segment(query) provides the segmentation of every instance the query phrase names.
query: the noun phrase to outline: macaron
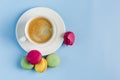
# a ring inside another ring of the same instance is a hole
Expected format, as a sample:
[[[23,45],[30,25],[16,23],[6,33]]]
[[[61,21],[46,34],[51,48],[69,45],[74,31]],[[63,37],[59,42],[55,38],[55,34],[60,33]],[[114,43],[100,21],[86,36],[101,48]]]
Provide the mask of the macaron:
[[[57,67],[60,63],[60,59],[58,55],[54,53],[50,54],[46,57],[47,62],[49,67]]]
[[[69,45],[70,45],[70,46],[74,44],[75,40],[75,36],[73,32],[69,31],[65,33],[64,36],[64,44]]]
[[[33,68],[35,66],[29,63],[28,62],[26,59],[26,57],[24,56],[21,61],[21,67],[24,69],[29,70]]]
[[[37,50],[32,50],[27,54],[26,58],[28,62],[34,65],[39,63],[42,59],[42,54]]]
[[[39,63],[35,65],[35,70],[36,72],[40,72],[41,73],[46,71],[47,67],[47,63],[46,59],[42,58],[42,59]]]

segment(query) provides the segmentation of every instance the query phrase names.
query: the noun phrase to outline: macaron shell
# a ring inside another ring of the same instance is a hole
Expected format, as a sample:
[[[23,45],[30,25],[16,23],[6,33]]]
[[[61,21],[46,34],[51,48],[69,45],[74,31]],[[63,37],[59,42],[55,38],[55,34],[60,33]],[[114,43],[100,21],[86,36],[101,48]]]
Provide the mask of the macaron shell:
[[[39,63],[35,65],[35,71],[38,72],[42,73],[42,72],[46,71],[47,67],[47,62],[43,57],[42,59]]]
[[[45,65],[45,67],[43,71],[46,71],[47,67],[47,63],[46,59],[43,58]]]
[[[60,59],[58,55],[53,53],[54,54],[49,54],[46,59],[47,61],[48,66],[51,67],[57,67],[60,63]]]
[[[33,68],[35,66],[27,62],[26,57],[24,56],[21,61],[21,67],[24,69],[29,70]]]
[[[32,50],[28,53],[27,57],[26,57],[28,62],[34,65],[39,63],[41,61],[42,57],[41,53],[39,51],[35,50]]]
[[[64,36],[64,43],[67,45],[73,45],[73,44],[75,41],[75,36],[73,32],[69,31],[65,33]]]

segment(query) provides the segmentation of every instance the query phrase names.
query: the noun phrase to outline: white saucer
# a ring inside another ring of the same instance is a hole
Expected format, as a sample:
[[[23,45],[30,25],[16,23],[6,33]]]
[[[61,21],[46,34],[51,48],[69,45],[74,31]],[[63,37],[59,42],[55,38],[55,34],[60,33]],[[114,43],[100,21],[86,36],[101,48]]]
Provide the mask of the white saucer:
[[[64,23],[62,19],[59,15],[59,14],[54,11],[51,9],[43,7],[36,7],[38,8],[33,8],[27,11],[22,15],[18,21],[16,28],[16,37],[18,42],[23,49],[28,52],[31,50],[35,49],[40,51],[44,57],[44,55],[47,55],[54,52],[59,48],[60,48],[63,42],[63,35],[65,32],[65,27]],[[48,44],[44,46],[42,46],[36,45],[32,43],[28,40],[27,39],[25,35],[24,29],[27,22],[29,20],[34,17],[40,16],[38,15],[43,15],[51,17],[54,22],[56,26],[56,34],[55,38],[51,41],[52,42]],[[21,38],[22,37],[24,38]]]

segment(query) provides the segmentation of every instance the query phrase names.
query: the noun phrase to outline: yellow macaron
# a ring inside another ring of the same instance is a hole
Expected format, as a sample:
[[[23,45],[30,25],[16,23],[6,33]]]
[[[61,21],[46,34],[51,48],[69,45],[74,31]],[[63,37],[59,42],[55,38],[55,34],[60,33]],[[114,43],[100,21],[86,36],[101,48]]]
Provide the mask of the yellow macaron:
[[[42,73],[42,72],[46,71],[47,67],[47,63],[46,59],[42,58],[42,59],[39,63],[35,65],[35,71],[38,72]]]

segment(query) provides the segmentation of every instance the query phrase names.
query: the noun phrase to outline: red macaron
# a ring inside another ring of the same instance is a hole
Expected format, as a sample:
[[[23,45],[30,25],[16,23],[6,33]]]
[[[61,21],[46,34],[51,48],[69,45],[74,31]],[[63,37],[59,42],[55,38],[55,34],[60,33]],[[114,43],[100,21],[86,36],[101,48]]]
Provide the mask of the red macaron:
[[[75,36],[73,32],[69,31],[65,33],[64,36],[64,44],[69,45],[73,45],[75,41]]]
[[[29,52],[28,53],[26,57],[27,61],[32,64],[34,65],[39,63],[42,59],[42,54],[37,50],[32,50]]]

